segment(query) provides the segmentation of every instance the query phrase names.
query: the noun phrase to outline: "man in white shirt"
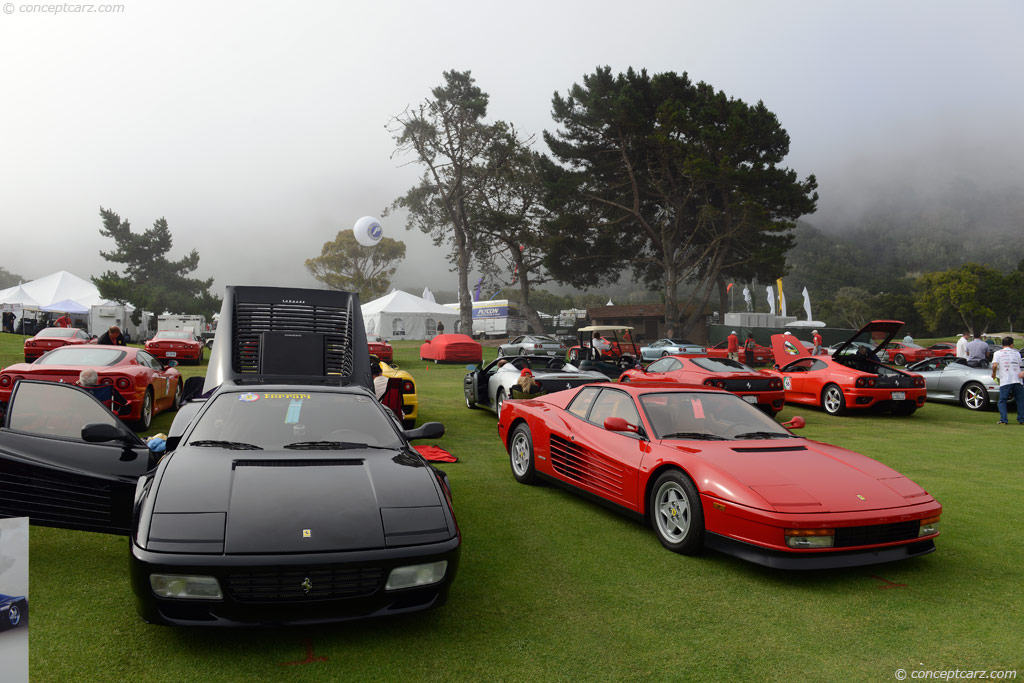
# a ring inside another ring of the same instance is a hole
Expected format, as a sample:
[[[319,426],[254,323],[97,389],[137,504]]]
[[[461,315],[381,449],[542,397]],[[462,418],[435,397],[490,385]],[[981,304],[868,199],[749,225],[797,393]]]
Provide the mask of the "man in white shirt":
[[[598,359],[608,352],[612,349],[612,344],[607,340],[601,336],[599,332],[595,331],[591,341],[591,345],[594,352],[595,359]]]
[[[962,333],[956,343],[956,357],[961,358],[967,358],[968,354],[967,355],[968,335]]]
[[[1008,423],[1007,410],[1007,403],[1011,395],[1016,403],[1018,424],[1024,425],[1024,383],[1022,385],[1021,354],[1013,348],[1013,337],[1007,336],[1002,339],[1002,348],[993,354],[992,367],[992,379],[998,379],[1000,386],[1000,397],[998,403],[1000,414],[999,424],[1004,425]]]

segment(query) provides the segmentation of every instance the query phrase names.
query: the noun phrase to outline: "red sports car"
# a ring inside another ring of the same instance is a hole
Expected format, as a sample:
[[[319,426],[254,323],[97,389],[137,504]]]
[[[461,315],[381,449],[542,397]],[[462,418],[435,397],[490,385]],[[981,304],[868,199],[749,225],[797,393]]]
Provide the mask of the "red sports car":
[[[436,363],[441,362],[482,363],[483,356],[481,344],[470,337],[462,334],[442,334],[424,342],[420,349],[420,360],[432,360]]]
[[[730,393],[713,389],[604,384],[585,386],[531,399],[506,401],[499,419],[499,434],[508,452],[514,479],[527,485],[541,478],[575,490],[652,526],[664,548],[691,555],[707,546],[762,565],[791,569],[815,569],[876,564],[933,552],[942,506],[914,482],[873,459],[844,449],[798,437]],[[803,426],[802,418],[793,418],[792,427]]]
[[[772,352],[770,347],[756,344],[754,352],[754,362],[758,364],[769,364],[773,362]],[[728,353],[727,349],[728,345],[727,340],[707,348],[707,356],[711,358],[717,358],[728,359]],[[745,353],[743,345],[745,340],[740,339],[739,357],[742,361],[745,357]]]
[[[831,415],[839,415],[853,409],[879,408],[888,409],[895,415],[910,415],[925,403],[927,389],[923,377],[881,364],[876,355],[895,335],[903,324],[899,321],[874,321],[869,323],[843,344],[838,346],[831,356],[813,356],[803,344],[796,344],[791,335],[773,335],[772,340],[776,369],[770,372],[782,378],[785,389],[786,403],[819,406]]]
[[[741,363],[725,358],[718,358],[683,356],[668,356],[652,363],[645,369],[632,369],[625,372],[619,377],[619,382],[635,382],[713,386],[734,393],[748,403],[773,416],[783,409],[785,396],[782,379],[760,372]]]
[[[368,334],[367,338],[369,355],[378,357],[382,361],[389,364],[393,362],[393,348],[383,337]]]
[[[947,355],[955,355],[955,344],[953,351],[948,353],[944,350],[935,350],[912,343],[900,342],[891,342],[885,346],[879,356],[884,362],[890,362],[901,366],[915,363],[931,357]]]
[[[41,330],[33,337],[26,340],[24,344],[24,357],[26,362],[31,362],[53,349],[67,345],[87,344],[91,339],[90,335],[80,329],[74,328],[64,328],[54,327]]]
[[[133,347],[98,345],[89,345],[56,348],[33,363],[12,365],[0,372],[0,410],[5,410],[15,383],[24,378],[75,384],[84,368],[96,369],[100,384],[112,386],[126,401],[124,408],[118,412],[119,417],[141,429],[148,429],[153,415],[168,409],[177,410],[181,403],[182,381],[180,372],[172,366],[165,365],[145,351]]]
[[[188,361],[198,364],[203,360],[203,343],[190,332],[184,331],[158,331],[154,337],[145,343],[145,350],[156,358],[163,360],[174,360],[179,362]]]

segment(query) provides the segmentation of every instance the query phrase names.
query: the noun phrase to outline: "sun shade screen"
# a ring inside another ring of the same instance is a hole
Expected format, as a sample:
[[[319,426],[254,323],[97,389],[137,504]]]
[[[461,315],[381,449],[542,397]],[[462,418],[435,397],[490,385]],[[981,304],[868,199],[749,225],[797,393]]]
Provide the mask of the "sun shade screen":
[[[260,370],[261,374],[276,375],[319,376],[325,375],[325,335],[313,333],[265,332],[261,334],[260,355]]]

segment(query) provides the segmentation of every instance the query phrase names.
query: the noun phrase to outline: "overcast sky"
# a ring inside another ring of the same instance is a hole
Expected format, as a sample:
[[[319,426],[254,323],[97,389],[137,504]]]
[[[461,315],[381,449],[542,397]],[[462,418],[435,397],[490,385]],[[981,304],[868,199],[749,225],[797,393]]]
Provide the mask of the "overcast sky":
[[[1024,2],[814,0],[579,2],[225,2],[126,0],[118,13],[40,13],[15,0],[0,13],[0,265],[31,279],[64,269],[86,278],[110,267],[97,253],[114,245],[99,235],[99,206],[113,209],[140,231],[166,216],[175,239],[173,259],[196,247],[202,256],[197,276],[216,278],[216,284],[316,285],[302,263],[362,215],[376,215],[417,180],[419,169],[396,157],[386,125],[392,116],[429,95],[447,69],[470,70],[490,97],[489,118],[510,120],[526,134],[551,129],[550,100],[599,66],[646,68],[650,72],[683,71],[747,102],[764,101],[792,136],[788,167],[819,178],[821,200],[814,224],[843,225],[893,186],[935,190],[953,178],[1019,185],[1022,172]],[[397,286],[455,290],[455,277],[426,237],[405,230],[402,215],[384,221],[385,235],[406,241],[410,255],[396,274]]]

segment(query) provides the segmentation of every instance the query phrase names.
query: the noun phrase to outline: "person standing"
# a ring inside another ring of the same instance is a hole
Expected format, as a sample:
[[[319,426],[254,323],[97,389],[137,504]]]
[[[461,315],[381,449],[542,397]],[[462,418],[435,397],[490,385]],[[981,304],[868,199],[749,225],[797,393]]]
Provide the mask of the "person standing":
[[[125,346],[126,342],[119,327],[115,325],[113,325],[102,335],[98,338],[97,343],[103,345],[116,345]]]
[[[813,355],[821,355],[822,349],[822,337],[819,332],[816,328],[812,333]]]
[[[1000,420],[998,424],[1008,424],[1007,409],[1008,400],[1012,396],[1016,404],[1018,424],[1024,425],[1024,385],[1022,381],[1021,356],[1019,352],[1013,348],[1013,337],[1007,336],[1002,339],[1002,348],[994,353],[992,364],[992,379],[998,379],[1000,387],[1000,394],[998,404],[1000,415]]]
[[[913,344],[914,340],[912,336],[908,333],[903,339],[903,343],[909,344]]]
[[[67,313],[63,313],[60,317],[56,319],[54,323],[54,327],[67,328],[72,327],[72,321]]]
[[[967,344],[967,364],[971,367],[982,367],[982,365],[987,359],[989,345],[979,337]]]
[[[739,360],[739,340],[737,332],[734,329],[727,337],[728,342],[727,347],[728,358],[738,362]]]
[[[749,366],[753,366],[755,359],[756,342],[753,336],[752,332],[749,332],[745,341],[744,346],[745,364]]]
[[[960,336],[956,343],[956,357],[965,359],[968,357],[967,346],[969,342],[967,333],[965,333],[960,335]]]

